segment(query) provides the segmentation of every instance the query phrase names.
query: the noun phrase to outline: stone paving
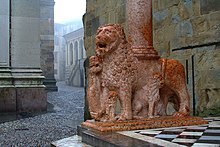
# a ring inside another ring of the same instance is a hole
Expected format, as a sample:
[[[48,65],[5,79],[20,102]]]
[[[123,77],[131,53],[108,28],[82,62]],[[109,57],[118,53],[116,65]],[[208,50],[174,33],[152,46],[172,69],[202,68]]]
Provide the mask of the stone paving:
[[[73,87],[67,86],[62,82],[58,82],[57,85],[59,89],[58,92],[48,92],[48,96],[49,108],[48,113],[38,115],[21,119],[16,120],[3,123],[0,123],[0,147],[17,146],[50,146],[50,142],[72,136],[76,134],[76,126],[82,122],[83,120],[84,93],[84,89],[79,87]]]

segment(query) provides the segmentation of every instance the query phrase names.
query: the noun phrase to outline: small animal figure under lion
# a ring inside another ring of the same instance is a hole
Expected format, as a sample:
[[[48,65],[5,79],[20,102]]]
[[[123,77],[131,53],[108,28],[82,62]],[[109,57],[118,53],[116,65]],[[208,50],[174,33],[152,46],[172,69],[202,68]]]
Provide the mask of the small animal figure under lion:
[[[148,62],[140,62],[133,54],[126,39],[124,31],[122,26],[118,24],[109,24],[98,27],[96,37],[96,47],[95,51],[96,55],[90,57],[90,64],[89,81],[87,93],[90,114],[95,120],[102,121],[107,121],[128,120],[140,118],[149,118],[167,115],[167,106],[169,102],[174,103],[174,107],[177,111],[172,116],[179,117],[183,117],[189,115],[189,96],[186,85],[184,67],[178,60],[161,58],[156,60],[154,64],[159,70],[153,71],[147,67],[149,67]],[[117,99],[119,99],[120,105],[120,114],[115,115],[115,111]]]

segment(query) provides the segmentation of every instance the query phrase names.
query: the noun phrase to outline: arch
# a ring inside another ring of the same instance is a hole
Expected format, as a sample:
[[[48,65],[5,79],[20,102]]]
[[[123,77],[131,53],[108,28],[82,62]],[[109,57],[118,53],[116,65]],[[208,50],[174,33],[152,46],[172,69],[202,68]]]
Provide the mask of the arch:
[[[82,59],[83,57],[83,41],[84,40],[80,39],[79,44],[79,59]]]
[[[69,58],[69,64],[72,65],[73,63],[73,43],[70,43],[69,48],[69,56],[68,54]]]
[[[82,40],[82,44],[83,56],[82,54],[83,57],[81,58],[86,58],[87,56],[86,55],[86,51],[84,45],[84,41],[85,40],[81,39]]]
[[[74,44],[74,61],[78,60],[78,41],[75,41]]]

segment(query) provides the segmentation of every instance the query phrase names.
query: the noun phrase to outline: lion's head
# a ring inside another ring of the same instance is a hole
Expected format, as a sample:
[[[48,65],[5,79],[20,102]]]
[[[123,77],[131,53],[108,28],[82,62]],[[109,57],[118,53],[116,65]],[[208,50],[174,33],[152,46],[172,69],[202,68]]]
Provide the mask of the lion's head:
[[[105,24],[107,25],[100,26],[97,31],[96,36],[96,53],[98,56],[102,56],[113,51],[117,49],[120,44],[125,44],[127,43],[125,35],[123,28],[120,24]]]

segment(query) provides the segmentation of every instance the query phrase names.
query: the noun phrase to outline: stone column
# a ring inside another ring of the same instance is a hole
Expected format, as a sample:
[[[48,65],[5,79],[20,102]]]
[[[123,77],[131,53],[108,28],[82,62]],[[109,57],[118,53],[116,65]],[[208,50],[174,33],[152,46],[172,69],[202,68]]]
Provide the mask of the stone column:
[[[42,71],[40,68],[40,33],[39,35],[40,29],[40,1],[36,0],[32,1],[28,0],[16,1],[18,0],[11,0],[10,13],[11,11],[10,21],[11,25],[10,26],[10,45],[11,45],[9,49],[11,53],[10,56],[11,60],[9,60],[10,64],[11,73],[13,78],[13,83],[16,92],[15,96],[16,100],[16,111],[20,112],[25,111],[37,111],[46,110],[47,102],[47,97],[45,89],[43,82],[44,76],[42,76]]]
[[[40,0],[40,28],[41,54],[41,67],[43,71],[43,75],[45,76],[44,83],[45,87],[46,85],[46,90],[53,91],[57,91],[58,89],[56,85],[56,81],[54,75],[54,4],[55,4],[54,0]]]
[[[128,27],[128,41],[134,54],[134,56],[138,57],[138,59],[158,59],[159,57],[157,52],[153,47],[153,39],[152,34],[153,36],[152,29],[152,0],[127,0],[127,7]]]

